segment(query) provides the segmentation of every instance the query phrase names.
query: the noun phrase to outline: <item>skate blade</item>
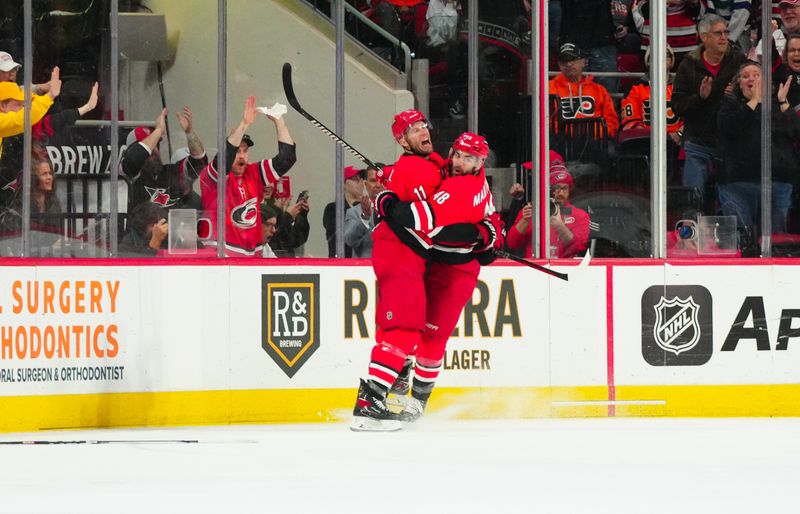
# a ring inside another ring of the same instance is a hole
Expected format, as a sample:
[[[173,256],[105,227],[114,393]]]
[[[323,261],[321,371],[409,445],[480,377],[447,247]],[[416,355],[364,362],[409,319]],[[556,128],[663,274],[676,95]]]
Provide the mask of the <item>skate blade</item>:
[[[410,398],[407,396],[394,395],[390,394],[386,400],[386,405],[388,409],[397,414],[404,410]]]
[[[400,430],[403,428],[403,424],[398,420],[379,420],[362,416],[354,416],[350,426],[350,431],[361,432],[391,432]]]

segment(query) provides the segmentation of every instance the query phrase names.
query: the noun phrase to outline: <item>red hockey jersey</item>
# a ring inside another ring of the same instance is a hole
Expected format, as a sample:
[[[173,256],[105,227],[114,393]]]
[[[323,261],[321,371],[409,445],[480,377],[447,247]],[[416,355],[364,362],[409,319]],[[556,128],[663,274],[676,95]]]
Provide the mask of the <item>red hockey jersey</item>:
[[[225,233],[226,245],[226,256],[260,256],[263,247],[262,242],[261,217],[259,205],[263,198],[265,185],[270,184],[275,185],[281,177],[273,168],[270,159],[251,163],[246,166],[243,175],[239,177],[229,173],[226,178],[225,209],[226,229]],[[218,174],[214,162],[212,162],[202,170],[200,178],[203,209],[203,217],[210,226],[210,233],[202,234],[205,245],[216,245],[217,197]]]
[[[395,192],[401,201],[408,202],[427,199],[434,193],[441,183],[443,178],[443,169],[445,162],[437,153],[433,152],[427,158],[410,154],[403,154],[396,163],[378,171],[377,177],[387,190]],[[414,231],[390,220],[384,220],[375,227],[373,234],[373,240],[386,238],[388,233],[392,233],[422,257],[428,258],[428,250],[420,247]]]
[[[482,168],[480,173],[476,175],[467,175],[450,177],[443,181],[439,189],[433,195],[429,201],[416,201],[411,203],[409,207],[413,220],[413,229],[423,233],[429,234],[437,228],[458,223],[464,223],[477,224],[494,211],[491,193]]]
[[[396,193],[401,201],[425,200],[437,190],[443,179],[442,171],[446,161],[434,151],[427,158],[416,155],[405,154],[400,157],[395,164],[386,167],[378,172],[377,177],[385,188]]]
[[[456,263],[466,262],[474,258],[472,253],[477,233],[474,226],[495,211],[493,199],[482,168],[479,174],[449,177],[444,180],[438,190],[427,200],[400,204],[393,209],[392,222],[405,228],[412,237],[403,240],[419,253],[431,251],[435,260],[443,262]]]

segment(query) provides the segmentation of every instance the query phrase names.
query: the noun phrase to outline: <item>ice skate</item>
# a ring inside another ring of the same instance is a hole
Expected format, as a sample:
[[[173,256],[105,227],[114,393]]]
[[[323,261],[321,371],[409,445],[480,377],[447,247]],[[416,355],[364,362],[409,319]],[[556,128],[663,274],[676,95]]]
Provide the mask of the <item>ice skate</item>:
[[[390,411],[386,404],[386,394],[381,389],[370,382],[362,379],[360,385],[356,404],[354,408],[353,417],[350,427],[352,431],[378,431],[383,432],[400,430],[402,427],[398,414]]]
[[[422,415],[426,406],[427,402],[411,396],[409,397],[403,410],[399,416],[401,421],[405,423],[412,423],[418,420]]]

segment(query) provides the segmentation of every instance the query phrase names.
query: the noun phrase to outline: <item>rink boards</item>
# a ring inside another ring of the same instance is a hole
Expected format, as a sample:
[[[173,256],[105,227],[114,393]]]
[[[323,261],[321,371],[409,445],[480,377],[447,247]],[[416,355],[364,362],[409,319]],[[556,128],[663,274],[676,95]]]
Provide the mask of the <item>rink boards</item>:
[[[346,418],[352,409],[358,378],[366,372],[374,331],[375,280],[368,261],[344,261],[347,265],[332,265],[328,260],[248,261],[124,261],[8,261],[0,277],[0,431],[28,431],[42,428],[266,422],[328,421]],[[800,297],[794,292],[800,280],[800,261],[731,261],[680,263],[620,260],[593,263],[585,269],[564,260],[554,267],[571,275],[568,283],[518,265],[499,264],[486,268],[451,341],[430,410],[454,417],[672,416],[800,416]]]

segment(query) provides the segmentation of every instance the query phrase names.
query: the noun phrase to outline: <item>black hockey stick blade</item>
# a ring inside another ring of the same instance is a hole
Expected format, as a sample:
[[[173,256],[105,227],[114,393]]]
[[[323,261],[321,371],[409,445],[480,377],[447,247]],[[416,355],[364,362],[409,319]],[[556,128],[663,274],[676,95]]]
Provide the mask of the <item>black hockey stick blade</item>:
[[[355,157],[372,168],[379,168],[376,164],[359,152],[348,143],[328,128],[309,113],[303,109],[295,94],[292,81],[292,66],[289,62],[283,64],[282,75],[284,92],[288,102],[295,110],[332,139],[343,148],[349,152]]]
[[[499,250],[495,250],[495,255],[502,258],[506,258],[547,274],[568,282],[568,274],[558,272],[516,256],[507,252]]]
[[[296,111],[313,122],[313,117],[304,110],[297,99],[296,95],[293,88],[292,77],[292,66],[289,62],[283,64],[282,75],[284,92],[288,102]]]

